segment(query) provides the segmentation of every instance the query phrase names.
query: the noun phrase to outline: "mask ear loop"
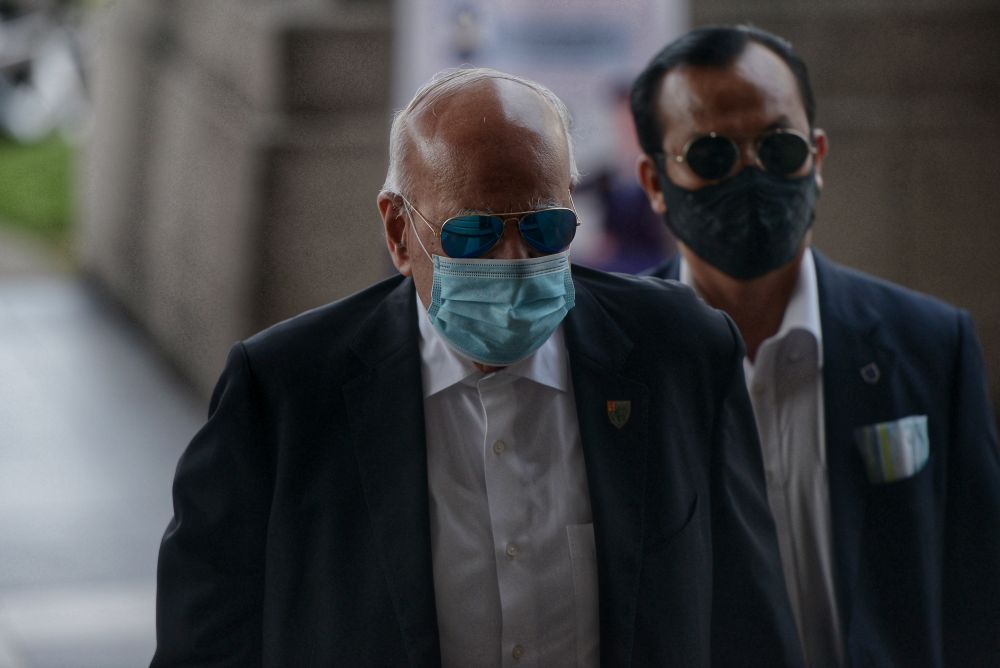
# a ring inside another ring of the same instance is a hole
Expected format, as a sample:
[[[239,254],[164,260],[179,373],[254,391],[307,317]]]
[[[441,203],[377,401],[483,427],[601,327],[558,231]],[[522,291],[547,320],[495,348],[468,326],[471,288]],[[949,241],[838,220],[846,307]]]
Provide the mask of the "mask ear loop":
[[[417,214],[428,228],[431,229],[432,233],[435,233],[433,226],[427,221],[405,197],[400,194],[399,196],[406,206],[404,208],[410,221],[412,228],[413,218],[413,213]],[[415,228],[414,229],[414,235],[418,244],[429,260],[433,263],[433,256],[428,252]],[[405,244],[401,244],[402,249],[406,247]]]
[[[414,227],[414,236],[417,242],[421,249],[430,261],[433,263],[433,258],[424,245],[420,238],[420,236]],[[413,219],[412,215],[410,215],[411,225]]]

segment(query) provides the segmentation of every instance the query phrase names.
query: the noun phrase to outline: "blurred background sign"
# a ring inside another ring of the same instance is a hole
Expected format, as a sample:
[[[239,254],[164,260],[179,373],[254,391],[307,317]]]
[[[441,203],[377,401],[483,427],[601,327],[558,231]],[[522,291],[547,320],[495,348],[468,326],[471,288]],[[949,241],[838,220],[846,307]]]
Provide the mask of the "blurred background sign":
[[[583,180],[574,198],[583,222],[573,248],[574,261],[611,270],[638,271],[653,265],[672,249],[663,223],[650,211],[635,178],[635,163],[640,151],[633,133],[627,98],[631,82],[657,50],[689,27],[688,4],[680,0],[586,0],[570,3],[550,3],[527,0],[405,0],[397,3],[394,21],[396,40],[392,99],[396,108],[403,108],[417,88],[442,69],[463,66],[490,67],[533,79],[549,87],[566,103],[573,117],[575,150]]]

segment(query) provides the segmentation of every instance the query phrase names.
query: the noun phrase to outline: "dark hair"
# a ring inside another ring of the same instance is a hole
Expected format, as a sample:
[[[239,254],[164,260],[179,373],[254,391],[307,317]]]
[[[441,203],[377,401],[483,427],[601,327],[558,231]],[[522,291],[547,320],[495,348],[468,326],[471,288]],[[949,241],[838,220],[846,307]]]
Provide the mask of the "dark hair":
[[[751,26],[711,26],[691,31],[668,44],[650,62],[634,83],[631,90],[631,108],[640,145],[645,153],[651,156],[661,153],[663,128],[659,125],[657,103],[662,82],[668,70],[681,65],[725,68],[735,62],[751,42],[758,43],[778,55],[790,69],[796,80],[810,129],[814,126],[815,103],[805,64],[792,48],[789,42],[773,34]]]

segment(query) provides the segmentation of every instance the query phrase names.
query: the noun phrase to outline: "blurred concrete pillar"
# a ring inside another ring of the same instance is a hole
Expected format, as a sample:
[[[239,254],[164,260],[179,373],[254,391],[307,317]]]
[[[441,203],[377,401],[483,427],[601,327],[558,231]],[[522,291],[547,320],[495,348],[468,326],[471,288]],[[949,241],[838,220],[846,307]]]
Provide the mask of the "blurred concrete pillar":
[[[77,231],[77,253],[82,266],[98,278],[133,311],[138,310],[146,298],[148,285],[141,249],[146,207],[147,157],[152,149],[150,138],[156,115],[154,103],[159,64],[170,30],[170,18],[165,10],[166,4],[139,0],[122,0],[113,12],[95,13],[91,30],[95,47],[93,60],[89,65],[91,97],[95,122],[80,164],[78,186],[80,204]]]
[[[170,4],[170,38],[157,63],[146,148],[137,161],[142,172],[141,210],[132,222],[130,237],[142,280],[131,286],[108,283],[202,392],[210,390],[231,343],[283,318],[358,290],[388,273],[389,265],[374,201],[386,171],[389,112],[390,21],[385,3],[218,0],[176,0]],[[100,176],[92,188],[101,193],[115,186]],[[102,237],[94,211],[90,237]],[[104,278],[106,257],[96,261],[96,273]]]
[[[816,0],[805,4],[796,0],[702,0],[691,4],[696,25],[748,22],[790,39],[808,64],[818,105],[817,123],[829,133],[830,152],[824,167],[825,186],[820,201],[815,233],[816,245],[834,259],[970,309],[983,345],[994,404],[1000,409],[1000,261],[1000,209],[998,205],[1000,138],[997,110],[1000,106],[1000,59],[995,55],[1000,39],[1000,4],[993,0]]]

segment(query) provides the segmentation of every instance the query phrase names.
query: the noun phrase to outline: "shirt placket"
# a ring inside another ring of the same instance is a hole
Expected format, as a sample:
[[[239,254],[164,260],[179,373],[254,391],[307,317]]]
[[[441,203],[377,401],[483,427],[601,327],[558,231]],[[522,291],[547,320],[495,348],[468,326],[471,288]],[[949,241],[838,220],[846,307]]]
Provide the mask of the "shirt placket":
[[[535,630],[537,626],[533,598],[532,565],[535,544],[530,533],[529,496],[532,491],[515,435],[514,420],[520,410],[514,377],[503,374],[493,374],[479,380],[478,389],[486,420],[486,427],[483,448],[484,475],[493,537],[498,587],[501,605],[501,649],[502,665],[514,668],[537,665]]]
[[[781,406],[777,405],[778,395],[776,384],[781,376],[778,372],[780,340],[771,340],[764,343],[758,351],[751,378],[750,387],[751,399],[758,427],[765,471],[766,493],[773,518],[782,560],[785,565],[783,569],[785,582],[797,627],[801,618],[798,582],[796,577],[794,544],[790,529],[787,444],[782,442],[782,424]]]

